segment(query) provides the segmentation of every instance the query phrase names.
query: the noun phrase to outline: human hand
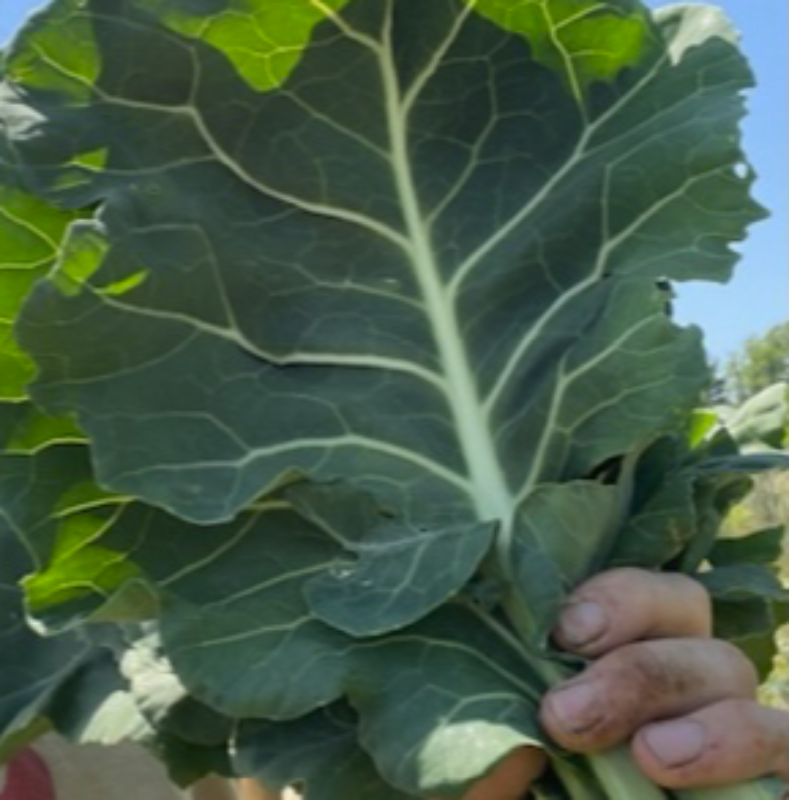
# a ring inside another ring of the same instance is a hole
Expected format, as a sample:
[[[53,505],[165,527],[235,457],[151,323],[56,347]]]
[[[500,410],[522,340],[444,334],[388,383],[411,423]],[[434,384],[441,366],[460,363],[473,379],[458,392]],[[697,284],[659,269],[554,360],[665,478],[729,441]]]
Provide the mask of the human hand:
[[[642,771],[655,782],[671,789],[731,783],[766,775],[777,775],[788,782],[788,713],[760,706],[755,699],[757,684],[755,671],[743,654],[733,646],[711,638],[711,605],[705,592],[698,583],[685,576],[621,569],[600,574],[578,588],[565,607],[553,638],[563,649],[596,660],[581,674],[548,692],[541,709],[542,726],[557,743],[574,752],[599,752],[629,739],[632,755]],[[468,793],[462,800],[518,800],[545,767],[545,755],[532,748],[516,751],[489,776]]]

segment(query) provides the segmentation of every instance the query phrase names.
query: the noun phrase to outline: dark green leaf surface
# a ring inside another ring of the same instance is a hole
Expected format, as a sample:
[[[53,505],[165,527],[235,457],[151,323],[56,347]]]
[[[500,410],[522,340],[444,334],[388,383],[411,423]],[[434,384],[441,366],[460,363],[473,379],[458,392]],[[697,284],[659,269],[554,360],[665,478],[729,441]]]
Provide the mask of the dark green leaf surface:
[[[0,506],[0,635],[0,753],[5,751],[7,742],[17,734],[37,732],[36,723],[48,714],[49,706],[64,681],[71,677],[86,659],[90,648],[72,634],[52,639],[42,638],[29,627],[24,615],[22,592],[17,582],[33,567],[25,550],[14,537]],[[17,739],[15,744],[23,744]]]
[[[124,742],[134,742],[146,748],[163,761],[172,780],[180,786],[188,786],[210,773],[230,775],[230,765],[227,756],[227,741],[218,724],[208,725],[208,715],[192,713],[199,704],[186,702],[185,694],[179,700],[175,693],[158,691],[147,698],[146,708],[139,702],[142,698],[136,687],[121,673],[118,658],[130,655],[131,650],[124,637],[112,634],[111,640],[105,641],[103,635],[95,636],[97,646],[83,666],[64,682],[48,709],[48,715],[57,731],[74,743],[112,745]],[[154,672],[152,662],[143,666],[139,661],[136,670],[127,670],[135,685],[152,681]],[[161,714],[169,717],[169,724],[163,726],[153,713],[156,707]]]
[[[245,517],[234,529],[218,530],[196,542],[194,552],[177,554],[155,548],[148,553],[152,569],[173,570],[158,581],[167,594],[162,605],[161,630],[166,653],[193,694],[210,705],[236,717],[259,716],[282,719],[301,715],[341,697],[349,664],[349,639],[313,618],[302,594],[306,581],[321,573],[336,569],[339,553],[334,543],[288,510],[276,510]]]
[[[78,217],[79,213],[52,208],[40,198],[35,197],[20,184],[18,175],[13,167],[13,158],[8,139],[3,135],[3,128],[0,124],[0,401],[21,401],[27,397],[26,385],[35,375],[35,366],[29,356],[19,348],[12,329],[22,303],[36,281],[44,276],[55,261],[67,226]]]
[[[175,672],[165,655],[157,634],[151,633],[136,638],[120,657],[119,672],[127,681],[131,697],[141,715],[148,720],[153,729],[192,744],[207,748],[226,747],[234,722],[205,706],[192,697]]]
[[[759,450],[783,447],[787,435],[789,412],[789,394],[788,384],[780,383],[768,388],[751,398],[740,408],[735,411],[727,423],[732,436],[743,449]]]
[[[623,3],[605,33],[634,43],[618,65],[555,69],[548,29],[532,32],[459,2],[361,0],[343,3],[285,35],[312,42],[294,66],[256,80],[221,27],[209,33],[161,3],[78,4],[61,0],[11,52],[1,118],[24,163],[26,178],[48,198],[73,206],[102,203],[96,221],[74,225],[55,277],[34,294],[19,331],[42,370],[35,396],[52,410],[75,409],[93,442],[100,481],[197,521],[227,519],[289,472],[355,480],[391,507],[423,520],[434,508],[503,521],[538,482],[580,476],[675,422],[704,382],[697,333],[678,330],[664,316],[656,278],[725,277],[735,257],[721,241],[738,238],[759,212],[747,197],[750,178],[736,176],[741,153],[732,131],[743,109],[737,92],[751,81],[722,21],[685,11],[671,16],[661,32],[647,27],[638,6]],[[57,47],[56,27],[70,26],[70,53]],[[44,119],[34,140],[24,134],[32,114]]]
[[[0,452],[0,523],[26,546],[32,560],[28,572],[34,573],[25,579],[27,607],[44,627],[54,631],[73,625],[76,620],[90,615],[124,584],[137,576],[135,567],[99,540],[124,512],[127,500],[97,487],[94,482],[87,446],[77,441],[64,424],[43,416],[27,403],[0,404],[0,422],[8,441],[14,442],[29,434],[31,424],[36,428],[37,447],[30,452],[12,447]]]
[[[694,535],[697,521],[694,500],[695,477],[686,468],[686,444],[679,435],[673,434],[656,440],[642,453],[635,466],[632,495],[630,499],[629,515],[624,521],[614,541],[608,564],[616,566],[637,566],[645,568],[659,569],[679,555]]]
[[[774,565],[780,559],[784,549],[786,531],[783,525],[750,534],[739,538],[723,539],[717,542],[709,556],[709,560],[717,567],[739,565],[755,565],[759,564]]]
[[[521,746],[544,743],[530,706],[540,698],[544,687],[523,647],[509,645],[510,632],[499,636],[497,625],[488,626],[480,614],[466,608],[447,606],[421,622],[370,647],[362,645],[349,690],[349,698],[361,717],[360,741],[372,756],[381,774],[393,785],[420,797],[460,795],[476,777],[484,774],[506,754]]]
[[[617,530],[621,510],[618,488],[588,481],[557,485],[548,483],[538,487],[521,505],[513,536],[506,573],[513,575],[515,593],[520,598],[528,643],[544,651],[549,634],[568,592],[593,572],[597,561],[604,561]]]
[[[775,638],[778,628],[788,622],[789,606],[789,595],[772,568],[754,563],[749,563],[731,566],[721,566],[697,576],[709,592],[714,603],[714,617],[715,635],[734,642],[749,656],[763,681],[771,673],[777,649]]]
[[[694,570],[708,557],[725,511],[748,487],[747,473],[778,466],[782,455],[741,457],[738,444],[759,438],[776,417],[769,403],[730,434],[695,426],[690,454],[680,436],[708,376],[698,331],[673,324],[661,280],[726,279],[736,257],[730,246],[762,212],[752,201],[737,129],[751,75],[718,11],[682,6],[652,15],[637,0],[521,0],[57,0],[31,20],[0,66],[0,495],[0,533],[29,548],[31,562],[4,562],[0,591],[13,609],[0,633],[0,736],[28,731],[46,713],[76,740],[111,741],[126,733],[157,751],[180,784],[214,770],[228,775],[230,724],[240,724],[233,766],[276,786],[302,781],[309,800],[457,796],[518,746],[542,743],[534,707],[559,667],[536,660],[568,588],[608,562]],[[743,611],[732,637],[749,634],[755,659],[765,625],[786,610],[768,580],[717,569],[707,577],[722,607]],[[42,631],[80,630],[43,641],[21,624],[19,579],[24,580],[28,611]],[[573,777],[599,799],[608,793],[577,760]],[[569,767],[542,794],[560,799]]]
[[[104,648],[96,648],[82,666],[62,686],[48,712],[56,730],[71,741],[80,744],[92,743],[112,746],[128,740],[148,745],[154,741],[157,734],[138,708],[129,690],[129,685],[120,674],[116,659],[112,653]]]
[[[309,580],[304,591],[311,610],[320,620],[355,637],[375,636],[413,623],[455,595],[472,577],[494,542],[495,524],[441,524],[435,528],[416,528],[411,521],[384,516],[371,501],[341,487],[303,485],[289,489],[289,498],[301,513],[327,531],[343,546],[340,561],[332,569]]]
[[[361,800],[406,800],[409,796],[387,785],[377,772],[371,760],[359,745],[357,738],[357,719],[347,704],[339,703],[292,722],[279,723],[246,722],[239,726],[234,746],[234,762],[239,774],[256,777],[266,786],[278,790],[293,784],[301,783],[304,800],[336,800],[343,797],[357,797]]]

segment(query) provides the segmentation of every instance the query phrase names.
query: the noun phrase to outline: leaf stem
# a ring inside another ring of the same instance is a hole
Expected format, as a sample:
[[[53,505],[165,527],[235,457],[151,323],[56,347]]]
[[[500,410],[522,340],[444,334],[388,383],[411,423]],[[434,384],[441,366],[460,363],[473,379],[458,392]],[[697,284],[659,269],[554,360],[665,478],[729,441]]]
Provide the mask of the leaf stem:
[[[391,163],[397,185],[398,199],[405,223],[409,245],[408,257],[416,277],[422,299],[428,312],[446,386],[446,394],[451,407],[456,433],[469,474],[472,498],[476,513],[482,521],[498,520],[504,529],[509,526],[514,506],[514,497],[508,486],[488,425],[488,417],[483,411],[455,305],[448,297],[447,289],[432,241],[432,234],[424,214],[413,170],[408,141],[408,115],[410,108],[404,104],[392,50],[391,10],[386,17],[381,46],[377,54],[386,100]]]
[[[729,786],[695,789],[679,790],[673,791],[673,796],[678,800],[779,800],[784,797],[785,787],[779,779],[763,779]]]
[[[645,777],[633,760],[626,745],[600,753],[587,755],[586,760],[610,800],[666,800],[668,796],[662,789]]]

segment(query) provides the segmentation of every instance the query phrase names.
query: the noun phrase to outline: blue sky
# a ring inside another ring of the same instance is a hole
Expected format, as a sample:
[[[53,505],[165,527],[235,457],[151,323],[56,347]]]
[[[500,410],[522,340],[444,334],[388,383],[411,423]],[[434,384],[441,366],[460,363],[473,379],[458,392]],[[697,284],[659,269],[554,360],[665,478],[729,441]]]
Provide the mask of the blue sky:
[[[750,96],[750,115],[744,124],[745,146],[759,177],[755,191],[757,199],[771,211],[772,217],[752,228],[749,238],[740,247],[743,256],[733,281],[724,287],[713,285],[678,286],[677,314],[680,321],[698,323],[705,331],[707,348],[712,357],[721,359],[737,349],[746,338],[763,333],[771,326],[788,319],[788,23],[788,0],[717,0],[716,4],[722,6],[742,33],[744,49],[751,61],[759,83]],[[6,42],[30,11],[43,5],[43,0],[0,0],[0,43]],[[652,6],[668,5],[661,0],[648,0]]]

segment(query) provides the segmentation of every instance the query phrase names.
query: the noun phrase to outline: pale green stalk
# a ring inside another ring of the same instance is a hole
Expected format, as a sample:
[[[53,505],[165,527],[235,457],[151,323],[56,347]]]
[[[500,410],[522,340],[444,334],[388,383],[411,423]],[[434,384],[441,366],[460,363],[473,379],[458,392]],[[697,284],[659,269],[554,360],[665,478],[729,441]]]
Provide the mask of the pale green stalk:
[[[713,788],[672,791],[676,800],[781,800],[784,796],[785,788],[781,781],[774,779],[766,779],[727,786]]]
[[[723,787],[685,790],[666,790],[659,787],[643,775],[635,763],[627,747],[623,746],[600,753],[587,755],[583,758],[598,786],[587,784],[585,777],[566,760],[553,758],[553,767],[570,796],[570,800],[782,800],[784,789],[780,781],[772,780],[751,781]],[[546,684],[552,686],[569,677],[562,666],[555,662],[544,660],[525,645],[526,640],[523,634],[527,627],[526,615],[519,606],[507,598],[504,607],[516,631],[516,636],[483,611],[473,608],[485,621],[521,654],[525,655],[526,661]]]

